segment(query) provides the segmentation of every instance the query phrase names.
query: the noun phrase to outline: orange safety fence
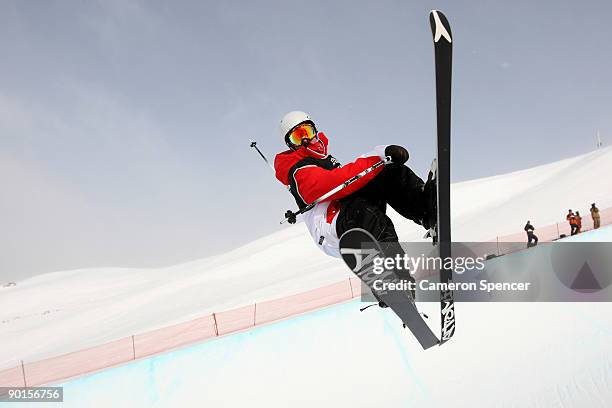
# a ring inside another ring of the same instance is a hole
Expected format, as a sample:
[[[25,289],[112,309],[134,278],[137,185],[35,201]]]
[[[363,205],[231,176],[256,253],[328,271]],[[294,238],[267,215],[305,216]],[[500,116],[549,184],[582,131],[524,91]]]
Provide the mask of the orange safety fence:
[[[141,334],[133,336],[133,359],[143,358],[196,342],[206,340],[218,336],[218,329],[213,315],[209,315],[185,322],[151,331]]]
[[[28,362],[23,361],[16,367],[0,370],[0,387],[30,387],[54,383],[172,350],[181,347],[258,326],[360,297],[362,289],[358,278],[352,277],[346,280],[315,289],[281,298],[254,304],[197,318],[189,321],[134,335],[93,347],[38,361]],[[499,255],[526,249],[526,234],[522,232],[516,234],[501,236],[483,246]],[[535,232],[541,242],[552,241],[560,238],[562,234],[570,235],[569,225],[565,222],[537,228]],[[612,224],[612,208],[600,211],[602,226]],[[593,223],[589,214],[584,214],[582,231],[593,229]]]
[[[361,293],[360,280],[354,276],[349,279],[305,292],[209,315],[181,323],[124,338],[93,347],[34,362],[22,362],[19,366],[0,371],[0,387],[30,387],[53,383],[90,373],[138,359],[158,354],[181,347],[279,320],[359,297]]]

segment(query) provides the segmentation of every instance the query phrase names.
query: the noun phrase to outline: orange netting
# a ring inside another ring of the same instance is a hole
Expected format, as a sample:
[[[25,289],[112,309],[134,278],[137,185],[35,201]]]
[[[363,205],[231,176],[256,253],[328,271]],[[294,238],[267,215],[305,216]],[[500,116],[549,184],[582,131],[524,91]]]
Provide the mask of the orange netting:
[[[24,377],[21,364],[20,366],[0,371],[0,386],[7,387],[11,386],[16,387],[22,387],[26,386],[24,381]]]
[[[213,315],[209,315],[186,322],[155,330],[145,333],[133,336],[133,355],[134,359],[145,357],[183,346],[192,343],[212,338],[217,336],[217,329]]]
[[[278,299],[263,302],[209,315],[185,322],[121,339],[90,348],[30,363],[26,362],[16,367],[0,371],[0,386],[38,386],[57,382],[70,378],[97,371],[141,358],[169,351],[176,348],[265,324],[355,298],[361,295],[359,278],[351,278],[343,281],[305,292]]]

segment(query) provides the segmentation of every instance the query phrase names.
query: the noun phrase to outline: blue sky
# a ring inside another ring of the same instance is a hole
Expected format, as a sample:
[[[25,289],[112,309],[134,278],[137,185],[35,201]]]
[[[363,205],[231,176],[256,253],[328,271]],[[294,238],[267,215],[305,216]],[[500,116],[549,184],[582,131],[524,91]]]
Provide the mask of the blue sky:
[[[606,145],[612,136],[612,82],[609,78],[612,52],[607,42],[612,33],[608,20],[612,5],[606,1],[562,2],[502,1],[353,1],[169,2],[153,1],[29,2],[4,0],[0,4],[0,44],[3,54],[0,66],[0,241],[0,282],[55,270],[96,266],[160,266],[208,256],[237,246],[284,227],[277,224],[285,210],[296,204],[247,145],[251,137],[271,156],[284,148],[277,129],[279,119],[290,109],[308,110],[331,140],[331,152],[343,163],[381,143],[403,144],[411,153],[410,165],[421,175],[427,169],[435,148],[435,118],[433,50],[427,12],[434,7],[444,11],[451,21],[454,37],[453,129],[453,180],[459,181],[516,170],[593,150],[598,128]]]

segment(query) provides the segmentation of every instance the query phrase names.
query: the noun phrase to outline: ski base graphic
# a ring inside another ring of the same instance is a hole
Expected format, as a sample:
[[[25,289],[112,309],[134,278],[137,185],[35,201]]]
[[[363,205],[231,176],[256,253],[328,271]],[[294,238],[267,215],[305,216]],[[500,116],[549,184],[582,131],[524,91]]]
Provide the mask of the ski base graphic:
[[[374,273],[374,259],[384,256],[381,246],[369,232],[363,229],[356,228],[345,232],[340,239],[340,251],[343,259],[354,274],[371,289],[373,294],[381,301],[391,308],[394,312],[410,330],[423,348],[427,349],[440,343],[438,339],[421,316],[408,292],[396,290],[385,291],[373,289],[375,281],[390,282],[399,282],[400,278],[392,271],[385,271],[380,274]]]

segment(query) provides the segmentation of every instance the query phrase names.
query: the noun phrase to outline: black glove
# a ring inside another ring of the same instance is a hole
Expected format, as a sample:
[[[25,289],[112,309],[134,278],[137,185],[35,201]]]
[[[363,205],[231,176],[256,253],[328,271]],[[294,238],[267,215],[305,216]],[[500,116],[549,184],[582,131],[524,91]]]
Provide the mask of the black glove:
[[[391,157],[392,162],[396,164],[404,164],[409,158],[409,154],[407,150],[403,147],[396,145],[390,145],[385,148],[385,156]]]

